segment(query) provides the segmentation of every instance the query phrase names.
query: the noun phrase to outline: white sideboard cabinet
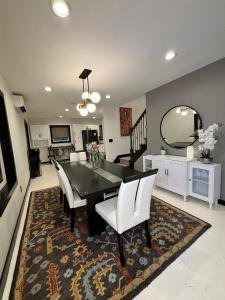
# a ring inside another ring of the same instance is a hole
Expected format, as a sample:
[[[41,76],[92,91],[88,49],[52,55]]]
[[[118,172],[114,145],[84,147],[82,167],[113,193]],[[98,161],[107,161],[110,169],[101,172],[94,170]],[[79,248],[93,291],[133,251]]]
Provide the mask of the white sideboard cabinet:
[[[188,194],[188,163],[190,160],[185,157],[168,155],[148,155],[143,158],[144,171],[151,169],[158,169],[158,173],[156,177],[155,183],[156,185],[171,191],[179,194],[183,196],[185,201]]]
[[[185,157],[178,156],[164,155],[148,155],[143,157],[143,161],[144,171],[152,169],[158,169],[158,173],[156,177],[155,184],[158,186],[179,194],[183,196],[185,201],[189,195],[194,197],[208,202],[211,209],[213,203],[217,203],[218,199],[220,198],[221,176],[221,165],[212,163],[207,165],[200,162],[191,160]]]
[[[221,181],[221,165],[213,163],[211,164],[203,164],[200,162],[191,162],[189,165],[189,194],[194,197],[201,199],[208,202],[210,209],[214,202],[216,205],[220,197]]]

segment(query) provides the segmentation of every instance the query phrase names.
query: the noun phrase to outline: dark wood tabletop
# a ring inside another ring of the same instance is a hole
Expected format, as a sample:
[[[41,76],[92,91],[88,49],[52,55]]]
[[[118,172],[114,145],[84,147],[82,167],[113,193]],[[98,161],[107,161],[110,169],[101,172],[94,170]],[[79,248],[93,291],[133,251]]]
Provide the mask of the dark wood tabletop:
[[[118,177],[122,180],[115,183],[109,180],[98,174],[92,169],[88,168],[80,163],[78,162],[72,162],[68,161],[64,162],[61,162],[61,164],[72,185],[76,190],[82,199],[86,198],[90,198],[93,196],[114,190],[119,187],[123,178],[131,176],[140,173],[140,172],[130,168],[121,166],[117,164],[104,160],[100,160],[96,163],[96,167],[109,172]]]

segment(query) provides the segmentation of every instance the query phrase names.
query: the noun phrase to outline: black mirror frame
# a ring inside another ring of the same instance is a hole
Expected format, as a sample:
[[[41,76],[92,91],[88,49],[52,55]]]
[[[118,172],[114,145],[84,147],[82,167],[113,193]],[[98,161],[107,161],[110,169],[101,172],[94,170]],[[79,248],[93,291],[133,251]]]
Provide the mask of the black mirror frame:
[[[203,124],[202,119],[200,115],[197,110],[190,106],[186,105],[177,105],[173,107],[168,110],[163,116],[160,123],[160,134],[162,139],[164,143],[166,143],[169,147],[177,149],[184,149],[188,147],[186,146],[187,147],[180,147],[172,146],[165,141],[162,134],[162,123],[165,117],[170,111],[174,109],[182,106],[185,107],[189,108],[197,112],[198,117],[199,115],[200,123],[200,128],[198,129],[202,129],[203,128]],[[189,146],[193,145],[198,139],[197,137],[194,141],[188,145]]]

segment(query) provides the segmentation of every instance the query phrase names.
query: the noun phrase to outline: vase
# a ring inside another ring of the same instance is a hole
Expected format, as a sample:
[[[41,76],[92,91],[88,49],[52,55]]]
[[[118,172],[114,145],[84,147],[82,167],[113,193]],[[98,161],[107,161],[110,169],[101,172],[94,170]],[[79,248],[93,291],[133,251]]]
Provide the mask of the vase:
[[[213,160],[213,158],[209,157],[211,158],[200,158],[201,162],[204,164],[211,164]]]
[[[98,156],[96,155],[90,154],[89,159],[91,163],[92,167],[92,169],[97,169],[96,165],[98,158]]]
[[[161,150],[160,153],[161,151],[161,155],[166,155],[167,151],[165,150]]]

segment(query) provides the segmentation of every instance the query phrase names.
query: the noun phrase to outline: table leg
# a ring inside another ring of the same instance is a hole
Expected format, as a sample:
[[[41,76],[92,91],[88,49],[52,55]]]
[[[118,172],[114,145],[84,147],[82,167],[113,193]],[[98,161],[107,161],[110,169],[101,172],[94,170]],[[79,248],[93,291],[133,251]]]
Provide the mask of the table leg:
[[[106,223],[102,218],[95,210],[95,205],[100,202],[104,201],[104,196],[102,195],[97,195],[99,196],[94,196],[90,198],[87,199],[87,205],[86,205],[88,220],[88,224],[89,236],[100,235],[104,230],[105,232],[106,224]]]

